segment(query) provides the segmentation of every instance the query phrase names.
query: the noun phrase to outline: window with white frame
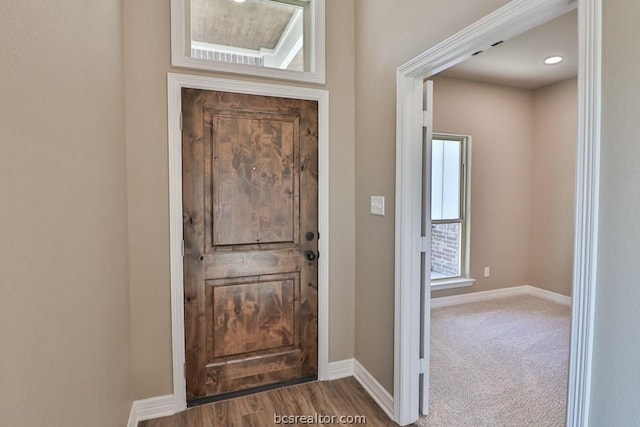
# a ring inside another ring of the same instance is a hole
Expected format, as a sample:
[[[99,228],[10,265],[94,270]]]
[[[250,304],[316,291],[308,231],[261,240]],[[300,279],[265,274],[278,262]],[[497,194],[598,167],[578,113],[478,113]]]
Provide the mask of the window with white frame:
[[[431,175],[431,280],[436,284],[438,280],[469,277],[469,245],[470,171],[470,136],[439,134],[434,134],[432,140]]]

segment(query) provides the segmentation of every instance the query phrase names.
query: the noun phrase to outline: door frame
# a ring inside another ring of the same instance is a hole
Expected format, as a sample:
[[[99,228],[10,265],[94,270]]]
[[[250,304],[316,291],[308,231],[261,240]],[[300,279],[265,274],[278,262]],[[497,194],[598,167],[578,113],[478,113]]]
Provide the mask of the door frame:
[[[430,247],[430,221],[428,221],[426,241],[421,240],[421,200],[411,195],[420,194],[422,172],[423,80],[468,58],[475,52],[486,49],[497,41],[508,39],[577,7],[579,20],[578,129],[575,199],[575,227],[571,337],[567,410],[567,427],[587,426],[589,412],[596,284],[601,112],[601,68],[602,0],[577,0],[569,3],[565,0],[514,0],[509,3],[400,66],[397,71],[395,278],[394,375],[394,419],[402,426],[416,421],[418,417],[420,357],[419,346],[420,322],[420,246]],[[426,307],[430,306],[430,292],[427,292]],[[428,358],[425,365],[428,376]]]
[[[181,88],[189,88],[229,92],[263,96],[282,97],[318,101],[318,227],[319,231],[318,252],[325,256],[318,257],[318,380],[328,380],[329,314],[329,138],[329,93],[325,90],[266,83],[183,74],[167,73],[168,106],[168,137],[170,241],[171,301],[172,329],[173,389],[174,412],[178,412],[186,409],[185,350],[185,333],[183,295],[183,272],[182,175]]]

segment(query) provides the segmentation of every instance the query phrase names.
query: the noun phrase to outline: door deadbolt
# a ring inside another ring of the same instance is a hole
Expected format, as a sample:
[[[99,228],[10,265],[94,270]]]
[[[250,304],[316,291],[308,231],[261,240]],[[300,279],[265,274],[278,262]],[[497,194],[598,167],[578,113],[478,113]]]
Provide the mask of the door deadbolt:
[[[316,259],[316,255],[314,251],[308,250],[306,251],[305,252],[305,258],[309,261],[313,261]]]

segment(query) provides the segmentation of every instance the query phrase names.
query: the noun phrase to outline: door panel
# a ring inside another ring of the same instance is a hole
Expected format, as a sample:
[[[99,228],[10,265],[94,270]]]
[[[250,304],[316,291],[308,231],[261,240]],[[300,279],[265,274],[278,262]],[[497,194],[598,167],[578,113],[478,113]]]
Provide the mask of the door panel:
[[[297,244],[297,237],[299,189],[296,175],[297,161],[294,150],[294,141],[298,140],[299,120],[297,115],[289,115],[207,109],[204,123],[211,123],[212,129],[204,135],[215,139],[205,146],[213,150],[212,155],[206,157],[212,161],[213,177],[213,246],[287,242]]]
[[[189,89],[183,89],[183,223],[185,243],[184,267],[187,398],[193,400],[299,378],[317,376],[317,102]]]

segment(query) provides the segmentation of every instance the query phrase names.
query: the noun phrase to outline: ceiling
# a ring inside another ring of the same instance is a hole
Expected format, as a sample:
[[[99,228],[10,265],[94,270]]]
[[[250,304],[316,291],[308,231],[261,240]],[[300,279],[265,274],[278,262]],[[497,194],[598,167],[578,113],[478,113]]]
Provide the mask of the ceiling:
[[[262,48],[272,49],[276,46],[297,8],[291,5],[278,1],[250,0],[240,3],[230,0],[191,0],[191,40],[220,45],[237,47],[254,50]]]
[[[439,75],[530,89],[534,89],[540,87],[576,76],[578,68],[577,11],[573,10],[527,32],[513,38],[440,73]],[[553,55],[560,55],[564,57],[564,61],[555,65],[545,65],[542,60]]]

